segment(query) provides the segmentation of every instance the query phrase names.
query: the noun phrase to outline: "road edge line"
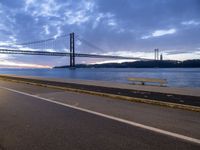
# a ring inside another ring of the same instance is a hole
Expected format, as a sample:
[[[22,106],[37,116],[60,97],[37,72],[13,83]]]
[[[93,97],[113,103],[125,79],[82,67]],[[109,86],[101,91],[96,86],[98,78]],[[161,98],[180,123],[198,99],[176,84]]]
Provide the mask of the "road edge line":
[[[6,90],[16,93],[24,95],[35,98],[45,101],[53,103],[59,105],[67,107],[84,112],[99,116],[113,120],[123,123],[140,128],[155,132],[161,134],[169,136],[180,139],[186,141],[198,144],[200,144],[200,139],[198,139],[183,135],[176,133],[175,133],[168,131],[153,127],[145,125],[131,121],[124,119],[101,113],[93,111],[88,109],[82,108],[75,106],[71,105],[56,101],[45,98],[35,95],[34,95],[27,93],[19,91],[9,88],[1,86],[0,87],[0,88]]]

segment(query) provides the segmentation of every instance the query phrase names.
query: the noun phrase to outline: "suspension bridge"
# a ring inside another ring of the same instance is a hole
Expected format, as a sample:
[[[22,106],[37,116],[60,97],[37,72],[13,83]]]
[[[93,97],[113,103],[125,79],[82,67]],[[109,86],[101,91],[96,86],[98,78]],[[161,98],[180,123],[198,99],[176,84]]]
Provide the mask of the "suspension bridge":
[[[139,57],[125,57],[121,56],[105,55],[81,53],[76,53],[75,50],[75,41],[77,40],[93,49],[94,50],[98,50],[103,51],[102,49],[98,47],[84,39],[77,36],[76,35],[76,38],[74,33],[71,33],[64,35],[53,38],[46,39],[44,40],[40,40],[28,42],[20,43],[13,43],[0,47],[0,54],[11,54],[30,55],[35,55],[54,56],[65,56],[69,57],[69,63],[71,68],[75,68],[75,58],[78,57],[101,58],[108,59],[117,59],[136,60],[150,60],[152,59],[148,59]],[[60,49],[65,50],[67,50],[66,45],[68,39],[69,43],[69,52],[61,52]]]

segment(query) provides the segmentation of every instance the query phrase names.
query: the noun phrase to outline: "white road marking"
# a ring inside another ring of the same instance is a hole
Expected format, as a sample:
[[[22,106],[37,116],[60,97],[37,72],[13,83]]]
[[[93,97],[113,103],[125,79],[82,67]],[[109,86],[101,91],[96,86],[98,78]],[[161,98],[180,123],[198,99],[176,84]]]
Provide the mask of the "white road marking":
[[[39,99],[41,100],[50,102],[56,104],[60,105],[74,109],[85,112],[99,116],[113,120],[123,123],[133,126],[145,129],[158,133],[173,137],[190,142],[197,143],[195,144],[200,144],[200,139],[198,139],[194,138],[179,134],[168,131],[153,127],[145,125],[131,121],[116,117],[108,115],[101,113],[86,109],[71,105],[66,104],[61,102],[56,101],[41,97],[34,95],[19,91],[9,88],[0,86],[1,89],[3,89],[14,92],[20,94],[28,96]]]

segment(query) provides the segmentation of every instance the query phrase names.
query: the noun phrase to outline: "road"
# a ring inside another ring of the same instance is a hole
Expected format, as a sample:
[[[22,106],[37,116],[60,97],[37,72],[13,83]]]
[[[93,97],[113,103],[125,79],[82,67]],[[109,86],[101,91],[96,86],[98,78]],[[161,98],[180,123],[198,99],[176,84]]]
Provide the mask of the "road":
[[[168,108],[157,106],[128,102],[101,97],[52,89],[19,83],[0,81],[0,150],[53,150],[57,149],[60,150],[64,149],[75,150],[103,150],[116,150],[121,149],[125,150],[142,149],[167,149],[200,149],[200,113]]]

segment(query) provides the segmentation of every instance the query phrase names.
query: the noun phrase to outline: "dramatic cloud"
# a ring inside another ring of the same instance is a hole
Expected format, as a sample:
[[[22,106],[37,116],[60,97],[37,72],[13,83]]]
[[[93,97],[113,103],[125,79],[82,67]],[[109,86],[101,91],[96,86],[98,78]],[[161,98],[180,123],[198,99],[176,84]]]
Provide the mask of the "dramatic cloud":
[[[33,47],[25,47],[17,45],[15,43],[29,42],[34,40],[38,40],[52,38],[57,38],[61,35],[75,32],[76,37],[82,38],[91,44],[76,39],[76,52],[86,53],[109,54],[124,56],[133,56],[153,58],[153,50],[158,47],[166,59],[191,59],[199,57],[200,37],[200,0],[75,0],[77,1],[69,0],[0,0],[0,48],[6,48],[29,49],[34,51]],[[33,64],[37,62],[37,65],[45,66],[64,65],[68,63],[66,58],[27,56],[22,56],[10,55],[7,57],[2,57],[1,60],[12,62],[21,62],[18,64]],[[68,51],[69,47],[69,37],[62,41],[58,39],[57,42],[52,44],[52,48],[47,47],[46,51]],[[99,61],[111,61],[105,60],[82,58],[77,58],[77,64],[82,62],[89,63]],[[43,50],[41,45],[37,44],[35,49]],[[57,49],[53,48],[56,44],[61,46]]]

